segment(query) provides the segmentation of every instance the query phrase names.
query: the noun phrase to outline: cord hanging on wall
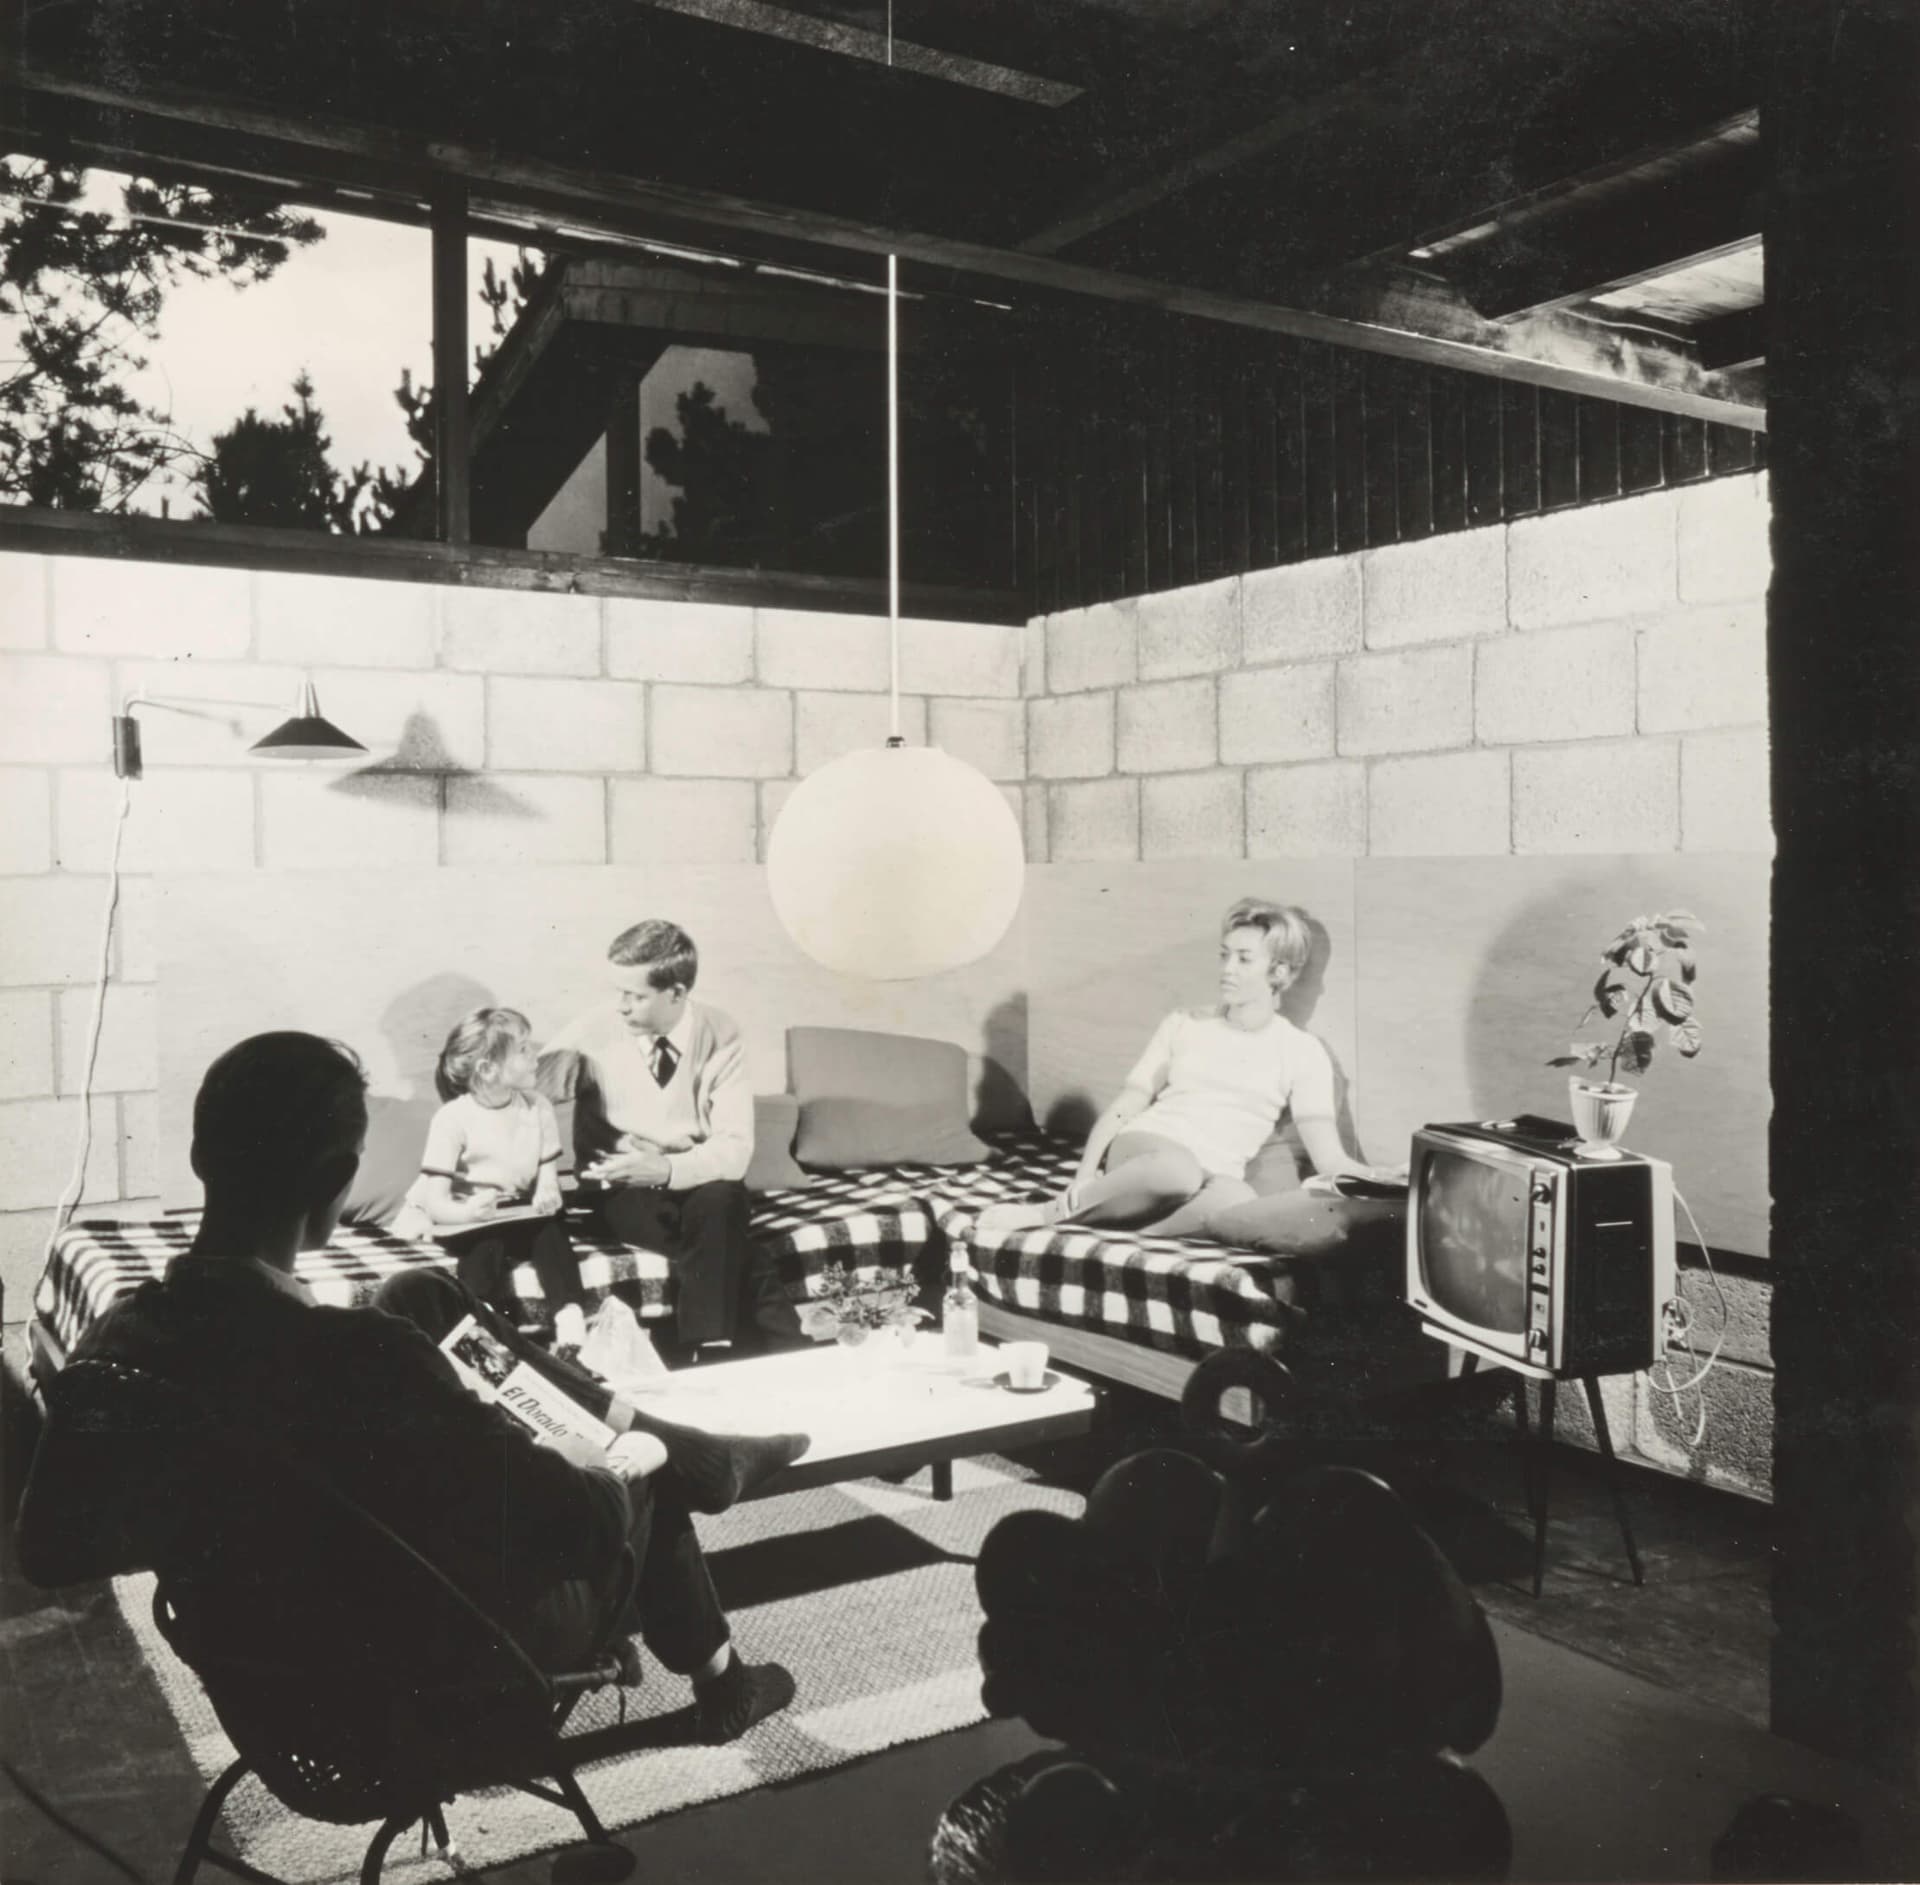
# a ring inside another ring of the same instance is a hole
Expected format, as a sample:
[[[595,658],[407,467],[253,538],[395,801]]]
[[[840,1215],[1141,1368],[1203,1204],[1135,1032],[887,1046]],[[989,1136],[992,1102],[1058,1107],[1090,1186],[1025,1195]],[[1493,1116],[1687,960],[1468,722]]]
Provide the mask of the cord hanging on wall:
[[[816,769],[789,796],[770,835],[767,858],[768,889],[781,922],[801,950],[828,968],[873,979],[909,979],[958,967],[987,953],[1005,934],[1019,905],[1024,871],[1024,840],[1014,813],[1001,791],[978,771],[935,747],[908,748],[900,733],[898,289],[897,258],[889,254],[886,301],[890,735],[884,747],[857,750]]]
[[[145,777],[137,708],[159,708],[201,716],[218,707],[259,707],[264,703],[215,697],[169,698],[139,691],[127,697],[110,722],[112,764],[115,777],[122,782],[116,807],[97,970],[82,1061],[79,1132],[72,1171],[57,1203],[45,1250],[48,1257],[83,1193],[92,1149],[92,1090],[110,976],[112,939],[120,896],[122,849],[131,808],[133,783]],[[295,713],[247,749],[250,755],[266,760],[349,761],[369,749],[323,717],[310,677],[305,680]]]

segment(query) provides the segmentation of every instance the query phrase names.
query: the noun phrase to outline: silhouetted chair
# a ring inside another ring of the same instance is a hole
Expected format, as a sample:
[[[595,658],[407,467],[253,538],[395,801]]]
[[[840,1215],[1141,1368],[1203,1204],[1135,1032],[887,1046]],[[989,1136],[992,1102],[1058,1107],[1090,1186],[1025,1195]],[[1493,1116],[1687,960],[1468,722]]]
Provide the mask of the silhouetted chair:
[[[378,1880],[390,1844],[415,1821],[448,1853],[443,1805],[460,1793],[506,1784],[571,1810],[594,1847],[591,1877],[626,1877],[634,1858],[610,1841],[580,1787],[560,1729],[581,1693],[617,1679],[612,1632],[636,1573],[631,1551],[618,1572],[603,1634],[577,1672],[544,1673],[504,1629],[400,1537],[281,1446],[161,1377],[115,1361],[71,1363],[48,1387],[48,1421],[33,1476],[87,1468],[86,1451],[110,1448],[118,1458],[110,1479],[89,1471],[80,1483],[128,1488],[108,1538],[112,1565],[91,1564],[77,1575],[146,1567],[158,1572],[153,1614],[163,1636],[199,1679],[239,1757],[209,1788],[176,1873],[176,1885],[192,1880],[203,1860],[245,1879],[268,1876],[210,1846],[224,1800],[249,1771],[294,1813],[344,1825],[379,1822],[362,1862],[362,1885]],[[67,1582],[77,1569],[41,1555],[24,1567],[35,1582]]]

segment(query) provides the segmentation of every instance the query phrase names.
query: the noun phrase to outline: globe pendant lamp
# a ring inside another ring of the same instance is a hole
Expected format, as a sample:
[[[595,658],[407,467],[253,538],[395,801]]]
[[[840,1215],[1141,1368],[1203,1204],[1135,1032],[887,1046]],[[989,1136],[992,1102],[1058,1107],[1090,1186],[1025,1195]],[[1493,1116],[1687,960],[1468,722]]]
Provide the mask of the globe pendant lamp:
[[[899,541],[897,259],[889,255],[887,291],[889,613],[891,734],[884,747],[854,751],[811,772],[787,798],[768,842],[767,877],[775,912],[798,947],[826,968],[878,981],[936,975],[983,957],[1003,938],[1018,908],[1024,871],[1024,841],[1018,822],[1001,791],[978,771],[935,747],[908,748],[899,734]]]

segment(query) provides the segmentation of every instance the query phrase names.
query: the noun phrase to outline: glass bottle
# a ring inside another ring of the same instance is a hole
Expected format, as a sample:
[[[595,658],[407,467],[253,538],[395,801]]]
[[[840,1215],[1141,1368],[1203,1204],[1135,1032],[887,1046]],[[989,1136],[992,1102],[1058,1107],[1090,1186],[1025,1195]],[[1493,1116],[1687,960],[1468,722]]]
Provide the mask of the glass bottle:
[[[970,1360],[977,1355],[979,1347],[978,1309],[972,1282],[970,1265],[965,1249],[957,1246],[951,1252],[949,1284],[942,1305],[943,1352],[949,1359]]]

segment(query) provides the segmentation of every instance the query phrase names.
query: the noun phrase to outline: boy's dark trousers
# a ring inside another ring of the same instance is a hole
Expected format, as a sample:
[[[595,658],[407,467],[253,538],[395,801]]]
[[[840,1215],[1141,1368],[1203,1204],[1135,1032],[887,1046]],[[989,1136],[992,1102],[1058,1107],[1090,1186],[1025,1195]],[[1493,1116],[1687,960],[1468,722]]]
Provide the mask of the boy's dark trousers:
[[[782,1291],[771,1258],[749,1235],[750,1198],[743,1184],[735,1180],[717,1180],[681,1191],[631,1186],[609,1186],[592,1195],[583,1186],[582,1203],[591,1199],[598,1220],[612,1239],[664,1254],[670,1261],[675,1281],[675,1336],[684,1348],[747,1337],[749,1346],[760,1339],[793,1340],[799,1335],[798,1316]]]

